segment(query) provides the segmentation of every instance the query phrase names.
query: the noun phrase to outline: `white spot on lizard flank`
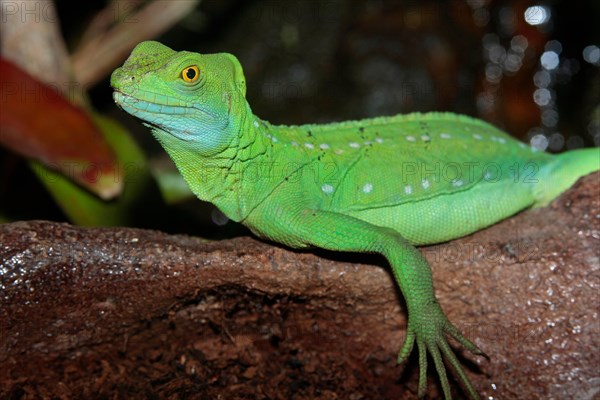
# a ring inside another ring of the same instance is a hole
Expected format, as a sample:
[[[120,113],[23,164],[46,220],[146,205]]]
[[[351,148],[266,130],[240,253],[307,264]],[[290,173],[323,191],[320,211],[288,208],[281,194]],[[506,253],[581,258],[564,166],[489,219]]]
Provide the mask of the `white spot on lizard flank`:
[[[458,187],[462,186],[464,182],[460,179],[454,179],[452,182],[452,186],[454,187]]]
[[[329,194],[333,193],[334,190],[333,186],[328,184],[323,184],[321,188],[324,193]]]
[[[447,133],[441,133],[440,136],[442,139],[450,139],[451,137],[451,135]]]
[[[254,127],[258,128],[259,126],[258,120],[257,122],[255,119],[254,123]]]
[[[325,143],[323,143],[319,145],[320,149],[325,150],[325,149],[329,149],[329,145]]]
[[[474,139],[479,140],[483,139],[482,138],[482,136],[478,134],[474,134],[472,135]]]
[[[339,155],[343,153],[343,150],[341,149],[336,149],[334,152],[334,153]]]
[[[361,146],[358,143],[354,142],[350,142],[349,145],[350,147],[354,148],[358,148]]]
[[[416,138],[414,136],[408,135],[410,136],[406,136],[405,138],[407,141],[414,142],[416,141]]]
[[[381,138],[377,137],[376,139],[375,137],[375,141],[380,144],[384,142],[383,138]]]
[[[371,183],[366,183],[363,187],[362,189],[364,193],[368,193],[367,194],[372,192],[373,186]]]
[[[424,189],[428,189],[430,187],[430,183],[428,179],[423,179],[421,183],[423,188]]]
[[[431,138],[427,135],[422,135],[421,138],[421,140],[426,141],[426,142],[431,140]]]
[[[310,149],[314,149],[314,145],[311,143],[306,143],[304,144],[306,148]]]
[[[404,192],[407,194],[412,194],[412,186],[410,185],[406,185],[404,188]]]

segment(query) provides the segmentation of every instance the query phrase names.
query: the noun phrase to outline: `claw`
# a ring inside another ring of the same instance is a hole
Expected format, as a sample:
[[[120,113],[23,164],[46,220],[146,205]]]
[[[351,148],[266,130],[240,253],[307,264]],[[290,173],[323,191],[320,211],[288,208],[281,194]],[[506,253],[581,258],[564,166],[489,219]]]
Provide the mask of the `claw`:
[[[409,326],[407,329],[407,336],[405,341],[401,349],[397,359],[397,363],[400,364],[406,361],[410,355],[412,351],[414,345],[415,339],[415,333]]]
[[[417,344],[419,356],[419,376],[418,397],[422,398],[425,396],[427,387],[427,351],[425,346],[422,341],[418,341]]]
[[[482,356],[489,360],[491,358],[487,354],[483,352],[480,348],[470,341],[464,337],[460,331],[455,326],[448,322],[444,332],[448,334],[452,337],[464,347],[472,353],[476,355]]]
[[[440,343],[440,348],[443,354],[444,355],[464,386],[470,398],[476,399],[479,398],[477,393],[464,371],[460,366],[460,364],[454,353],[446,341]]]
[[[437,345],[429,346],[429,351],[433,359],[436,371],[437,371],[445,398],[447,400],[451,400],[452,396],[451,395],[450,387],[446,372],[446,369],[441,356],[439,349]],[[444,342],[446,345],[448,344]]]

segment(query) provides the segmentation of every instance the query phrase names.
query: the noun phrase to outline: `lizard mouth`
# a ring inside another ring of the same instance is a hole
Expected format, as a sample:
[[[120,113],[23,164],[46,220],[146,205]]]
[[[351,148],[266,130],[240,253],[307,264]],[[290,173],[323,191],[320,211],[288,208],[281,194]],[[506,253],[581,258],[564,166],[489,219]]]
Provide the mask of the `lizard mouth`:
[[[156,94],[151,92],[140,92],[141,96],[134,96],[115,88],[113,94],[113,99],[118,106],[134,116],[141,119],[150,124],[156,126],[161,126],[157,122],[158,116],[168,116],[172,117],[189,115],[197,111],[214,121],[218,120],[217,116],[210,112],[193,104],[184,103],[174,98]]]
[[[151,128],[155,128],[167,133],[183,141],[189,142],[194,140],[193,135],[189,132],[182,134],[175,130],[166,122],[170,121],[174,117],[180,115],[184,115],[186,110],[189,114],[189,109],[180,106],[167,106],[160,104],[145,101],[115,89],[113,93],[113,99],[117,105],[132,116],[141,120],[142,124]],[[164,108],[168,107],[168,111]],[[170,118],[165,118],[166,115]]]

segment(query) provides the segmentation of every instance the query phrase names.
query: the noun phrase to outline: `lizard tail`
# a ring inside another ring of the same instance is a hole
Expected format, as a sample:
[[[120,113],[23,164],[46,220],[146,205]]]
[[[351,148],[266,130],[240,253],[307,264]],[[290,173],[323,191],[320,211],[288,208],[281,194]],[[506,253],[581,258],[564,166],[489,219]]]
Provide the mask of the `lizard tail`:
[[[581,177],[595,171],[600,170],[600,148],[588,148],[562,153],[555,156],[553,161],[547,164],[540,169],[540,185],[536,185],[536,189],[534,194],[536,201],[533,207],[542,207],[548,204],[559,195],[570,187]]]

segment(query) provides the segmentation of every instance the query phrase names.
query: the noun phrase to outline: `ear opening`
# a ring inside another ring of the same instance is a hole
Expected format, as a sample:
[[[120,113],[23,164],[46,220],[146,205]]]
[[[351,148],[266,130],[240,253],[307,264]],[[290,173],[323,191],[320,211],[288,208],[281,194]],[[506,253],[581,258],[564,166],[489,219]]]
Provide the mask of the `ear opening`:
[[[246,82],[242,66],[238,60],[234,55],[227,53],[223,54],[231,61],[234,72],[234,77],[235,85],[238,90],[242,95],[245,99],[246,93]]]

